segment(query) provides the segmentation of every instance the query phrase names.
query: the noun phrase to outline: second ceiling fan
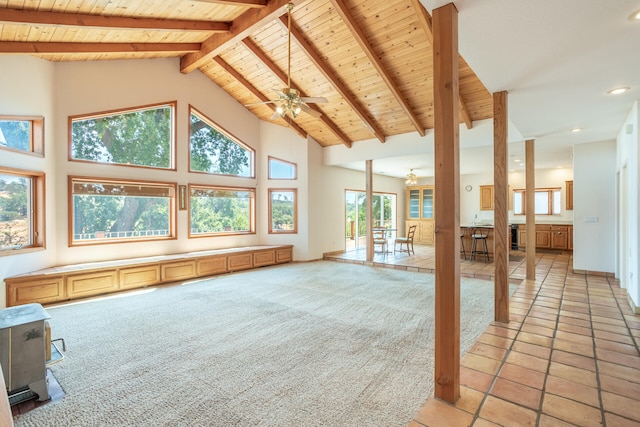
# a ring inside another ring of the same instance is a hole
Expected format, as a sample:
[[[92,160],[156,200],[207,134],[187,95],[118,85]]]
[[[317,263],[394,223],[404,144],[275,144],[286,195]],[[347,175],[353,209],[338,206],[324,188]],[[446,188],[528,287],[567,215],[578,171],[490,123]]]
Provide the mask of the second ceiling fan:
[[[275,119],[279,117],[284,118],[288,116],[295,119],[302,111],[314,117],[319,117],[323,114],[309,107],[308,104],[317,103],[329,103],[325,97],[301,97],[299,90],[291,87],[291,14],[294,4],[290,2],[286,6],[288,14],[288,38],[287,42],[288,52],[287,87],[277,90],[278,99],[245,105],[248,106],[273,103],[277,105],[271,119]]]

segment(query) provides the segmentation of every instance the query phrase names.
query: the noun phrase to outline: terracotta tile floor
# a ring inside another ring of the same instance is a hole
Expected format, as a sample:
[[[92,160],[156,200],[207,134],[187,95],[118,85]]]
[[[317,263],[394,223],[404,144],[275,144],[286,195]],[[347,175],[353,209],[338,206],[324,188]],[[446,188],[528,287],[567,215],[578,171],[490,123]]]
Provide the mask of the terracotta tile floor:
[[[429,396],[408,427],[509,426],[575,426],[640,427],[640,316],[633,313],[628,304],[626,293],[611,275],[573,273],[571,253],[537,253],[536,281],[524,281],[526,271],[523,252],[512,251],[509,264],[510,282],[520,284],[510,300],[510,323],[493,322],[462,357],[460,367],[460,398],[454,405]],[[416,246],[416,254],[375,254],[374,266],[432,273],[435,265],[434,247]],[[494,267],[492,263],[461,260],[461,276],[492,280]],[[338,254],[325,255],[325,259],[363,264],[367,253],[361,249]]]

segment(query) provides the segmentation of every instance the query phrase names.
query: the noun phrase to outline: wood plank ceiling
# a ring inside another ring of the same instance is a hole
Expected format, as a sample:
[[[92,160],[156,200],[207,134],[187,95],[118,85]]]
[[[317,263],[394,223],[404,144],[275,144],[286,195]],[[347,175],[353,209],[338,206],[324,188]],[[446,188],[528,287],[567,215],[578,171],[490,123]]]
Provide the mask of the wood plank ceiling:
[[[274,91],[287,86],[287,31],[286,0],[170,0],[166,1],[142,0],[0,0],[0,54],[26,54],[52,61],[77,61],[171,57],[180,57],[180,72],[187,73],[199,70],[243,105],[278,98]],[[384,142],[388,136],[410,133],[423,136],[433,125],[431,18],[418,0],[298,0],[292,12],[291,84],[305,96],[325,96],[329,103],[310,105],[323,114],[318,119],[302,112],[295,120],[273,119],[274,123],[290,127],[300,135],[310,136],[323,147],[342,144],[351,147],[354,142],[373,139]],[[460,121],[471,129],[473,121],[492,118],[492,97],[464,60],[460,56]],[[268,104],[247,107],[260,119],[270,121],[275,106]]]

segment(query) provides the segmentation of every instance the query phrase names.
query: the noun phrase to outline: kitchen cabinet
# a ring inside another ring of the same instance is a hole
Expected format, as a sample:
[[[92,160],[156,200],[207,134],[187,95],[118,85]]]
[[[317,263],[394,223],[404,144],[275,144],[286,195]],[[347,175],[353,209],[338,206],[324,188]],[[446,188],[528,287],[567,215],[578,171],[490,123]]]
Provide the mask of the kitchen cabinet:
[[[565,193],[566,197],[565,209],[568,210],[573,210],[573,182],[572,180],[570,181],[566,181],[565,183],[566,185],[565,189],[566,195]]]
[[[494,185],[480,185],[480,210],[494,210]]]
[[[552,225],[550,230],[551,236],[551,248],[554,249],[568,250],[569,246],[568,243],[569,239],[569,235],[568,226]]]
[[[536,248],[543,249],[573,250],[573,229],[572,225],[536,224]],[[526,226],[523,224],[518,224],[518,246],[521,250],[526,247]]]
[[[433,245],[435,240],[434,235],[435,224],[434,207],[434,186],[429,185],[425,186],[408,186],[406,192],[407,207],[406,209],[407,215],[405,223],[405,230],[408,230],[411,225],[416,225],[416,231],[414,237],[414,243]]]

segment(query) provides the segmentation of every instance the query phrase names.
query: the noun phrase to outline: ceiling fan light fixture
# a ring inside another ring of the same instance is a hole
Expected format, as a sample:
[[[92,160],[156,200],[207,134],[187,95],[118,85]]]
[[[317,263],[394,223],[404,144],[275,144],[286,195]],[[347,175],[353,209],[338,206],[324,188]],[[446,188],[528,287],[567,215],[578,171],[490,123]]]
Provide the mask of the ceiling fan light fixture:
[[[417,176],[413,173],[413,169],[411,169],[409,174],[408,174],[406,179],[405,182],[406,185],[415,185],[418,183]]]

